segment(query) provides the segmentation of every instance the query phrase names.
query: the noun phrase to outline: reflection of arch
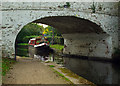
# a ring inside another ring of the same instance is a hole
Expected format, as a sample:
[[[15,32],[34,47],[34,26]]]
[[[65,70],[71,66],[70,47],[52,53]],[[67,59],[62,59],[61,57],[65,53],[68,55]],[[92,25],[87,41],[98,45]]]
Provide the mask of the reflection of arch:
[[[72,16],[54,16],[50,17],[47,17],[43,18],[33,21],[34,22],[38,23],[42,23],[53,26],[54,28],[58,29],[61,33],[65,34],[72,33],[103,33],[104,32],[102,28],[96,24],[88,20],[82,19],[84,18],[79,18]]]

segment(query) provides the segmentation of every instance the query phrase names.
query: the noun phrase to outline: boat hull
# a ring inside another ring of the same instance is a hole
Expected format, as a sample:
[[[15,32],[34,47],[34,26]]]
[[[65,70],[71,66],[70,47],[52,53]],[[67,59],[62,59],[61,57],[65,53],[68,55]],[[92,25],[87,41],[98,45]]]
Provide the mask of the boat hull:
[[[45,45],[42,45],[44,46],[32,47],[34,46],[29,46],[29,51],[30,55],[29,53],[30,57],[34,58],[34,55],[45,56],[43,57],[48,56],[53,53],[54,53],[53,48],[52,50],[49,46]]]

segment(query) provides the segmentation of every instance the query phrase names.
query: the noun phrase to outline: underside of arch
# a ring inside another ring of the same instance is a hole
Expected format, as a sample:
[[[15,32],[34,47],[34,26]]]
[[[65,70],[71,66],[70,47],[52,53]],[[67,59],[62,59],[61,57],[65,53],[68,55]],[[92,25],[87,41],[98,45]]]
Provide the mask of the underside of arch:
[[[84,56],[97,57],[101,57],[110,58],[112,53],[112,50],[111,45],[112,47],[111,37],[107,34],[106,33],[100,26],[95,23],[85,19],[76,17],[74,16],[51,16],[49,17],[42,18],[34,21],[32,22],[37,23],[41,23],[49,25],[57,29],[61,33],[64,38],[64,43],[66,46],[63,51],[64,54],[77,55]]]
[[[73,16],[50,16],[52,17],[47,17],[43,18],[33,21],[35,23],[41,23],[49,25],[57,29],[58,29],[58,32],[59,30],[62,34],[77,33],[95,33],[99,34],[100,33],[104,33],[103,29],[101,27],[94,23],[88,20],[80,18]]]

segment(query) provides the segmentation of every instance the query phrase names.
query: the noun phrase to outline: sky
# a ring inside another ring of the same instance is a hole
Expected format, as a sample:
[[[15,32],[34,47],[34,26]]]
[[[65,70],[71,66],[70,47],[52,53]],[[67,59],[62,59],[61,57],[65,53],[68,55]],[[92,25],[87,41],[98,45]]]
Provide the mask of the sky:
[[[37,24],[44,27],[44,28],[48,27],[48,25],[39,23]]]

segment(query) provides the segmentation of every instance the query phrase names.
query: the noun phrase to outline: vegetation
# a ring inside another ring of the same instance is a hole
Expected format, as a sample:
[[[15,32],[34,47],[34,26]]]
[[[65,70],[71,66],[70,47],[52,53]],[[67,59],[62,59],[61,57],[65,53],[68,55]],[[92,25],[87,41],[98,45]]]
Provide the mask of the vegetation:
[[[55,71],[58,75],[62,77],[66,80],[72,82],[62,74],[60,72],[56,71]]]
[[[53,65],[49,65],[49,67],[56,67]]]
[[[30,39],[35,38],[43,35],[29,35],[31,36],[27,36],[23,37],[22,41],[25,43],[28,43]]]
[[[58,36],[54,36],[54,43],[52,44],[58,44],[63,45],[64,43],[64,39],[62,37]],[[47,37],[49,42],[50,42],[51,45],[52,43],[52,36],[45,36]]]
[[[27,43],[19,43],[16,45],[30,45]]]
[[[44,27],[39,25],[39,24],[34,23],[30,23],[25,26],[23,28],[18,35],[16,41],[16,55],[23,56],[29,57],[28,56],[28,46],[29,44],[28,43],[31,38],[35,38],[43,35],[43,33],[45,37],[47,37],[50,44],[59,44],[61,45],[64,44],[64,40],[61,35],[57,30],[50,26],[48,26],[44,28]],[[60,47],[56,46],[57,49],[62,49]],[[54,43],[53,42],[53,37],[54,39]]]
[[[57,7],[64,8],[70,8],[71,4],[70,6],[70,2],[66,2],[66,4],[61,6],[59,6]]]
[[[45,28],[44,27],[39,25],[35,23],[30,23],[25,26],[23,28],[18,35],[16,41],[18,43],[28,43],[28,41],[32,38],[39,37],[37,36],[42,36],[43,33],[44,35],[45,36],[49,38],[49,42],[50,41],[52,40],[52,36],[54,35],[54,39],[56,43],[60,42],[58,43],[62,42],[61,43],[63,42],[63,39],[60,33],[58,32],[60,31],[58,31],[52,27],[50,26],[49,26]],[[62,41],[60,41],[61,39]]]
[[[59,72],[53,69],[55,73],[56,73],[67,81],[69,81],[72,86],[74,85],[71,81],[62,74]]]
[[[52,36],[54,32],[54,36],[61,36],[61,35],[58,30],[50,26],[47,27],[43,29],[43,34],[45,34],[47,36]]]
[[[66,2],[67,7],[69,8],[70,7],[70,3],[68,2]]]
[[[29,49],[25,48],[18,47],[16,50],[16,54],[19,56],[23,56],[28,57],[29,55],[28,54],[28,50]]]
[[[92,11],[92,13],[94,13],[96,12],[96,7],[94,1],[91,7]]]
[[[36,24],[34,23],[30,23],[26,25],[25,25],[21,31],[19,33],[16,40],[18,43],[24,43],[24,37],[29,36],[33,35],[31,36],[37,36],[42,35],[42,30],[44,27]]]
[[[29,50],[22,48],[18,48],[18,50],[27,51]]]
[[[7,72],[8,72],[12,65],[13,64],[17,62],[13,59],[7,58],[2,58],[2,75],[5,76]]]
[[[56,44],[54,45],[50,45],[51,48],[54,48],[61,51],[64,47],[64,45],[60,45]]]
[[[79,76],[69,70],[65,68],[58,68],[64,73],[68,73],[66,75],[77,79],[80,78]]]

